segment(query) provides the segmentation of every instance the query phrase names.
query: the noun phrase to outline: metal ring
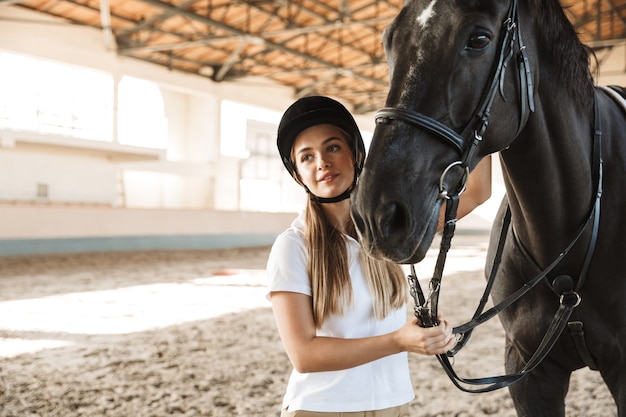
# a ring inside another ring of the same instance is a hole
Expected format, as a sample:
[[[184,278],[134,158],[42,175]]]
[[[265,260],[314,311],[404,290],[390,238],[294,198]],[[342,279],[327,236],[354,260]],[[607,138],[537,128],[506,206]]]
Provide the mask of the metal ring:
[[[581,302],[581,298],[579,294],[577,292],[573,291],[571,292],[569,292],[560,296],[560,304],[564,304],[564,298],[565,296],[574,295],[576,298],[576,302],[572,305],[570,306],[573,308],[577,307],[580,303]]]
[[[446,175],[450,169],[458,165],[464,166],[462,161],[457,161],[452,163],[445,169],[441,175],[439,182],[439,198],[444,199],[449,199],[448,192],[444,187],[443,183]],[[462,178],[462,188],[458,193],[460,196],[466,189],[466,185],[469,174],[469,167],[466,166],[464,174]]]

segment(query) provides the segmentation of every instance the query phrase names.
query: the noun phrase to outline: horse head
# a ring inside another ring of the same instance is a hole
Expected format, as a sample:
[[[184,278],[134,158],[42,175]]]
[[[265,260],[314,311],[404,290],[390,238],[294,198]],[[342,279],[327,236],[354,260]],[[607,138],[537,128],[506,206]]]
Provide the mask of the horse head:
[[[509,146],[525,123],[532,108],[533,90],[531,63],[534,59],[526,54],[518,27],[517,0],[409,0],[382,36],[390,72],[390,87],[385,108],[376,115],[377,123],[367,159],[357,189],[353,195],[352,212],[364,249],[372,255],[403,263],[416,263],[424,257],[435,235],[441,206],[449,194],[461,192],[466,174],[486,155]]]

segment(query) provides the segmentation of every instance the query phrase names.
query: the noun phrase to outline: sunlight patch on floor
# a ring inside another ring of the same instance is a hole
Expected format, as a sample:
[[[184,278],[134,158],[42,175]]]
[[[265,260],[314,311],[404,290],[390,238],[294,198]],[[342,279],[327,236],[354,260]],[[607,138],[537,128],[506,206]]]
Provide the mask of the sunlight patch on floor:
[[[265,270],[225,270],[216,272],[213,276],[196,278],[187,282],[142,285],[99,291],[69,293],[30,299],[15,300],[0,302],[0,335],[3,331],[10,333],[0,338],[0,357],[13,356],[49,348],[61,347],[73,343],[60,337],[63,333],[89,335],[125,334],[153,330],[192,321],[205,320],[225,314],[242,312],[251,309],[271,306],[266,297]],[[482,269],[484,264],[484,247],[453,249],[446,264],[445,274]],[[432,276],[438,249],[432,249],[424,260],[416,268],[420,280]],[[19,339],[9,332],[38,332],[54,334],[54,339]]]
[[[42,339],[34,340],[30,340],[15,338],[0,338],[0,357],[11,357],[26,353],[33,353],[42,350],[67,346],[72,344],[71,342],[55,340],[48,340]]]
[[[250,309],[271,306],[265,296],[265,270],[251,270],[245,273],[229,274],[212,277],[198,278],[186,283],[167,283],[135,286],[109,290],[62,294],[32,299],[16,300],[0,302],[0,331],[60,333],[93,335],[122,334],[152,330],[192,321],[209,319],[224,314],[241,312]],[[62,346],[70,342],[55,340],[40,340],[8,338],[0,338],[0,356],[12,356],[42,349]]]

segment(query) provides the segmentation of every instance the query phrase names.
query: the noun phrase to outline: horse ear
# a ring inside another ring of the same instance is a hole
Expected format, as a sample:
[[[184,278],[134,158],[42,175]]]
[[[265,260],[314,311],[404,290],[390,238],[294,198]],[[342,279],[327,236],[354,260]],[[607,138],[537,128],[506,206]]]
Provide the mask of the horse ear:
[[[364,163],[365,155],[363,151],[359,150],[357,150],[355,157],[355,167],[357,171],[357,174],[360,174],[362,170]]]
[[[354,163],[357,171],[357,175],[361,173],[364,163],[366,155],[365,145],[361,135],[357,127],[357,131],[354,138],[354,155],[355,159]]]

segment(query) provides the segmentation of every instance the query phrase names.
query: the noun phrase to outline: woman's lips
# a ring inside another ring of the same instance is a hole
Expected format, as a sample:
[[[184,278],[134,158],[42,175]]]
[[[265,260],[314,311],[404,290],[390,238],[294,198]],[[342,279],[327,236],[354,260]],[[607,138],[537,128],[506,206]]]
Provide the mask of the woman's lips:
[[[338,176],[333,174],[329,174],[321,177],[318,181],[319,182],[330,182],[334,180],[334,179]]]

